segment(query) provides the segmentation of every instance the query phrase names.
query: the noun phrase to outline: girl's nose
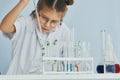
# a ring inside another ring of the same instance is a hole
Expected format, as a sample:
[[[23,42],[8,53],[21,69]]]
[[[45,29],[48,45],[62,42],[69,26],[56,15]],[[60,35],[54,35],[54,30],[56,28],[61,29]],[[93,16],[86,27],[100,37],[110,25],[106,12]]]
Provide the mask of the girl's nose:
[[[46,21],[46,27],[50,27],[51,23],[49,20],[47,23]]]

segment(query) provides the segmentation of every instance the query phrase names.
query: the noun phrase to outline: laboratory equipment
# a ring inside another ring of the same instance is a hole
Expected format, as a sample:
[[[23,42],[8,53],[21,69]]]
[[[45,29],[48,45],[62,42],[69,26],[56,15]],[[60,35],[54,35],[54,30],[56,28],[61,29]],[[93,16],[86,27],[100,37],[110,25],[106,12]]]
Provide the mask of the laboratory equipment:
[[[102,30],[102,37],[103,41],[101,42],[103,42],[103,46],[102,50],[103,54],[103,64],[98,65],[96,69],[98,73],[119,73],[120,72],[119,68],[120,69],[119,63],[113,49],[112,42],[112,40],[110,34],[105,31],[107,30]]]

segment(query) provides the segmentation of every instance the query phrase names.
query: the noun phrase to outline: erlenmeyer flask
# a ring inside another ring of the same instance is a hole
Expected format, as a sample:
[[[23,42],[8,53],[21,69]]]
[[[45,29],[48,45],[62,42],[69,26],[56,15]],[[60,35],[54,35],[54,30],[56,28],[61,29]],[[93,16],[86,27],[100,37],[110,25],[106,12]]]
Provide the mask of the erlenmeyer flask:
[[[102,64],[97,66],[97,72],[100,73],[116,73],[120,72],[120,70],[118,69],[120,69],[117,58],[114,52],[112,44],[112,40],[110,35],[108,32],[107,34],[105,30],[102,31],[103,46],[103,66]]]

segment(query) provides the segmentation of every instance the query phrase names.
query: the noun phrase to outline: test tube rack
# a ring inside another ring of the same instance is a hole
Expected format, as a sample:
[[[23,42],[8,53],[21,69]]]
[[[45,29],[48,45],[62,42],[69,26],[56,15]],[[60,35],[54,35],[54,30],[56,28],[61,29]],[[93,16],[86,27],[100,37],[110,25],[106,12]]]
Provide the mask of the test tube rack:
[[[82,58],[84,57],[78,58],[69,58],[61,57],[63,58],[53,57],[44,57],[43,60],[43,74],[55,74],[53,73],[57,74],[72,73],[74,74],[79,73],[94,73],[93,58],[92,57]]]

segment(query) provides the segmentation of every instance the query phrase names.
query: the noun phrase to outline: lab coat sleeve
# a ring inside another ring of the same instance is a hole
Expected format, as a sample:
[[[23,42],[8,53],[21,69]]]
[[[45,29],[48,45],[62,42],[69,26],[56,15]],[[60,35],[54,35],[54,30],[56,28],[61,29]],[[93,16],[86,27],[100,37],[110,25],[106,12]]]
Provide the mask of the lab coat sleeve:
[[[25,27],[25,21],[24,17],[18,17],[18,18],[15,22],[14,24],[16,31],[15,33],[11,33],[7,34],[8,33],[3,33],[3,35],[13,41],[17,39],[19,36],[22,29],[23,28]]]

